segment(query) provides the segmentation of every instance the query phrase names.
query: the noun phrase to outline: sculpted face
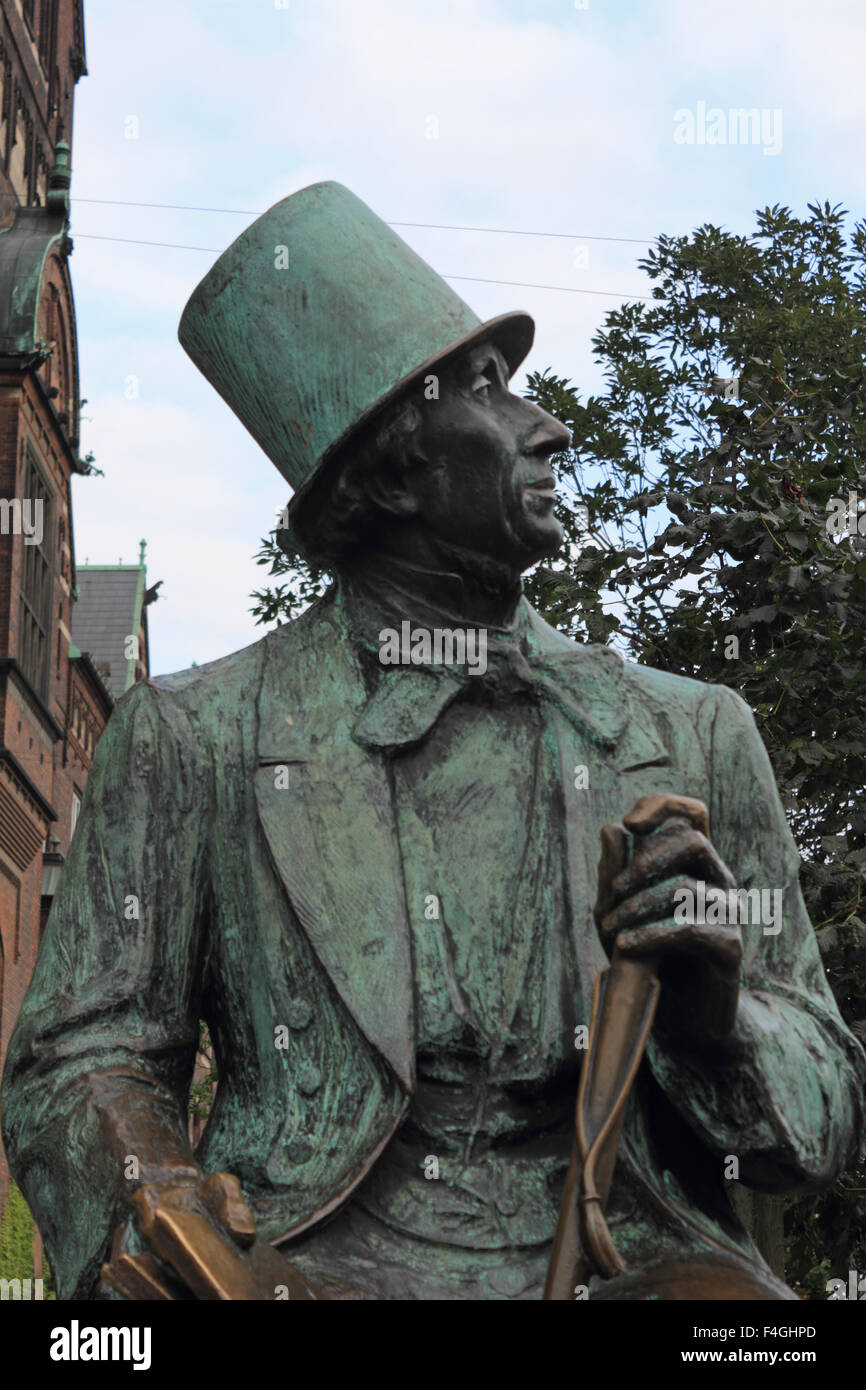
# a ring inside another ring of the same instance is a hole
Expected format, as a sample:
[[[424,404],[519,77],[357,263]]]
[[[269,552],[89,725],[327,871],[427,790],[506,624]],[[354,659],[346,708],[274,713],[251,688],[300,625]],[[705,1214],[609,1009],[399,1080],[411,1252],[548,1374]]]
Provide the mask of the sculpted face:
[[[509,392],[506,360],[490,341],[468,349],[440,374],[438,400],[415,399],[422,418],[411,447],[416,459],[409,467],[402,486],[378,500],[410,525],[401,529],[404,541],[411,535],[414,554],[423,554],[425,540],[441,541],[477,551],[520,572],[559,549],[564,529],[554,516],[555,482],[549,461],[552,454],[567,447],[571,433],[537,405]]]

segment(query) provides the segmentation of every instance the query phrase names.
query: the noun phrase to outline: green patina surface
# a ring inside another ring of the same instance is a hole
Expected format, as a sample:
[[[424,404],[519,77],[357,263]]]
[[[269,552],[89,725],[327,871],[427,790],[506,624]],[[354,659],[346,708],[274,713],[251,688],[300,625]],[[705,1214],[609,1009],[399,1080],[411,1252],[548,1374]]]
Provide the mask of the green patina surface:
[[[862,1133],[864,1055],[836,1009],[798,886],[798,857],[750,711],[733,691],[626,664],[611,648],[577,645],[547,626],[524,600],[509,599],[486,685],[447,668],[384,667],[374,649],[389,606],[388,584],[369,585],[366,618],[356,570],[300,619],[224,660],[132,687],[118,703],[98,746],[81,813],[30,988],[10,1043],[3,1092],[4,1139],[14,1173],[43,1233],[61,1297],[90,1297],[135,1182],[196,1180],[202,1171],[236,1173],[261,1231],[314,1273],[343,1278],[373,1297],[538,1298],[567,1159],[576,1064],[572,1030],[588,1021],[593,980],[607,961],[594,920],[600,832],[646,798],[668,793],[706,803],[711,842],[738,887],[781,894],[781,929],[746,924],[734,1031],[710,1046],[705,1032],[656,1027],[632,1097],[609,1206],[610,1230],[627,1261],[722,1252],[762,1261],[729,1204],[724,1171],[735,1155],[740,1181],[768,1192],[819,1189],[841,1172]],[[546,463],[568,432],[506,388],[531,341],[531,320],[518,313],[484,324],[348,190],[326,183],[278,204],[235,243],[199,287],[182,321],[182,341],[302,497],[353,431],[435,362],[450,389],[424,420],[434,464],[402,492],[377,479],[392,507],[390,583],[410,619],[447,620],[449,565],[466,561],[482,613],[496,568],[516,595],[519,574],[558,544]],[[196,1155],[187,1142],[187,1102],[202,1019],[212,1040],[221,1083]],[[467,342],[472,347],[449,379],[444,361]],[[412,555],[428,592],[407,590]],[[431,538],[454,545],[440,565]],[[733,1018],[737,979],[724,980]],[[439,1177],[417,1174],[434,1157]],[[423,917],[431,895],[441,915]]]
[[[220,1089],[197,1159],[205,1169],[236,1172],[268,1237],[308,1231],[366,1178],[394,1134],[411,1138],[419,1081],[416,988],[412,944],[419,904],[408,900],[392,789],[401,720],[384,728],[382,710],[397,698],[385,687],[407,681],[405,697],[420,718],[412,671],[386,673],[372,698],[341,598],[331,595],[303,618],[223,661],[134,687],[119,704],[98,747],[79,825],[28,996],[12,1039],[4,1086],[4,1135],[13,1168],[46,1240],[61,1297],[91,1293],[112,1228],[126,1207],[125,1157],[138,1154],[143,1178],[186,1156],[186,1101],[202,1016],[207,1021],[219,1061]],[[576,647],[523,606],[521,622],[542,690],[532,706],[557,771],[557,813],[567,885],[557,909],[574,958],[565,991],[574,1019],[586,1020],[594,975],[605,959],[591,918],[600,827],[626,813],[640,796],[670,790],[706,800],[715,842],[741,884],[782,888],[785,920],[777,936],[747,926],[736,1050],[722,1061],[679,1053],[655,1039],[632,1109],[611,1208],[612,1229],[628,1257],[647,1249],[755,1251],[727,1205],[721,1175],[725,1154],[739,1156],[741,1180],[775,1191],[826,1184],[842,1166],[860,1131],[863,1054],[838,1017],[797,886],[797,857],[751,715],[733,692],[625,664],[609,649]],[[514,768],[490,719],[464,747],[467,792],[500,809],[515,804]],[[478,881],[480,903],[494,892],[500,869],[469,835],[449,841],[450,875],[440,888],[447,918],[449,881]],[[522,1296],[547,1235],[542,1214],[520,1274],[498,1275],[485,1296]],[[467,1254],[451,1228],[424,1256],[431,1288]],[[495,990],[490,957],[469,953],[462,967],[476,999]],[[521,1238],[490,1256],[513,1272]],[[574,787],[577,765],[588,765],[589,788]],[[338,1258],[355,1259],[356,1229]],[[275,1029],[285,1025],[286,1047],[274,1047]],[[551,1125],[539,1101],[538,1132]],[[540,856],[525,872],[542,873]]]

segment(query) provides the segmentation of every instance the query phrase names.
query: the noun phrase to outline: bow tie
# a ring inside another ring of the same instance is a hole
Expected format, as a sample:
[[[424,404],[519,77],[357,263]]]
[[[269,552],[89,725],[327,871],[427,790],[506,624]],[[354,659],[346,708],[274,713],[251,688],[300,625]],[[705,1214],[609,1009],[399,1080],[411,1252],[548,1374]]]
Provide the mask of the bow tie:
[[[525,632],[520,640],[490,639],[488,673],[475,675],[465,666],[380,666],[376,686],[351,731],[356,742],[371,750],[396,753],[424,741],[450,704],[467,697],[487,697],[500,707],[512,698],[528,696],[558,709],[592,745],[609,752],[615,747],[625,728],[627,713],[621,689],[623,661],[611,648],[591,646],[572,650],[539,650]]]

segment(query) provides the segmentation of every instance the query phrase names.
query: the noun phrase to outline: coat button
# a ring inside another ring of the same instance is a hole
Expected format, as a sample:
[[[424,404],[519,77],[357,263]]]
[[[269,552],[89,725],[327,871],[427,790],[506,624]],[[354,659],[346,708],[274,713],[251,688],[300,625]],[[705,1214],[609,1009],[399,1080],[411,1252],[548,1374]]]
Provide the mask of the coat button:
[[[512,1191],[507,1191],[496,1197],[495,1204],[500,1214],[506,1217],[513,1217],[518,1211],[522,1203],[520,1196]]]
[[[313,1153],[313,1146],[307,1138],[298,1138],[293,1140],[287,1145],[286,1154],[292,1164],[300,1164],[309,1160]]]
[[[287,1014],[289,1026],[298,1030],[306,1028],[310,1023],[313,1017],[313,1008],[309,1001],[302,997],[297,997],[290,1001]]]
[[[313,1095],[320,1087],[322,1078],[319,1069],[311,1063],[305,1063],[298,1069],[297,1078],[298,1089],[305,1095]]]
[[[530,1280],[524,1271],[518,1268],[503,1268],[486,1273],[486,1279],[490,1286],[498,1293],[507,1298],[517,1298],[526,1288]]]

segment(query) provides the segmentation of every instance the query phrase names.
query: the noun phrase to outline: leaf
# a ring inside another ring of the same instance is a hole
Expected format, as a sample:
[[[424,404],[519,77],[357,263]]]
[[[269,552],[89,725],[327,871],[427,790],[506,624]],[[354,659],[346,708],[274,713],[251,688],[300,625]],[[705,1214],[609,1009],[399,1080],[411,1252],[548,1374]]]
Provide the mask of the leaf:
[[[777,605],[767,605],[754,609],[742,616],[741,622],[744,626],[756,623],[770,623],[775,619],[779,611]]]

